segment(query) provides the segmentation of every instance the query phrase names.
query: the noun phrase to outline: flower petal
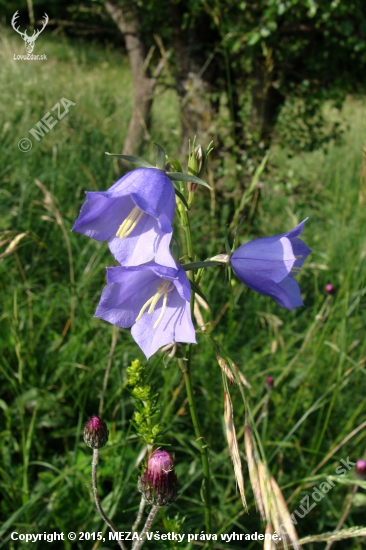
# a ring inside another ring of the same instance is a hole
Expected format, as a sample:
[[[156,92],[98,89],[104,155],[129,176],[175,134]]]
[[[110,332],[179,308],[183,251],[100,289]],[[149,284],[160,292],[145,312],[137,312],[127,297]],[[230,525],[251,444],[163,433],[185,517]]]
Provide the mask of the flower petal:
[[[71,231],[79,232],[99,241],[106,241],[113,235],[115,235],[121,223],[130,213],[134,206],[133,202],[129,197],[123,198],[109,198],[105,192],[86,192],[87,199],[82,206],[80,213]]]
[[[290,239],[294,255],[299,258],[297,258],[295,262],[294,267],[301,268],[302,265],[307,257],[312,251],[302,240],[296,237]]]
[[[171,232],[171,222],[174,216],[175,202],[175,196],[174,187],[170,179],[165,173],[158,169],[154,168],[138,168],[128,173],[111,187],[108,191],[109,196],[113,197],[124,196],[130,196],[135,204],[142,210],[157,219],[163,217],[162,223],[164,227],[167,221]],[[163,226],[162,231],[167,232]]]
[[[156,219],[148,215],[144,215],[132,232],[126,237],[121,239],[114,234],[108,243],[111,251],[119,263],[125,266],[134,266],[150,262],[158,254],[160,259],[165,259],[172,264],[172,268],[176,263],[170,259],[169,245],[172,233],[167,236],[162,232]],[[163,250],[159,251],[161,245],[163,246]]]
[[[146,269],[137,271],[122,267],[107,268],[107,278],[108,284],[103,290],[101,298],[95,314],[95,316],[103,319],[115,325],[125,328],[131,327],[134,323],[141,309],[148,299],[155,294],[157,286],[156,275],[150,270]]]
[[[307,218],[305,218],[301,223],[292,230],[284,234],[284,236],[288,237],[290,239],[294,237],[298,237],[302,232],[304,227],[305,222],[309,219]]]
[[[255,291],[275,299],[280,306],[285,308],[291,310],[295,307],[304,305],[301,299],[299,287],[295,279],[289,276],[279,283],[266,279],[262,278],[258,276],[249,283],[244,283],[250,288]]]
[[[184,270],[176,265],[169,267],[158,265],[155,261],[145,265],[125,267],[120,266],[107,269],[107,285],[104,289],[95,316],[103,319],[111,323],[124,328],[132,327],[131,334],[148,358],[158,349],[172,341],[188,343],[196,343],[195,332],[191,318],[189,297],[190,293],[190,286],[188,278]],[[164,306],[164,295],[160,295],[151,313],[149,313],[149,304],[157,292],[159,286],[165,280],[171,281],[173,285],[169,283],[166,288],[166,302]],[[136,322],[141,312],[141,318]]]
[[[291,310],[295,307],[303,305],[298,284],[293,278],[296,273],[292,268],[300,268],[311,251],[302,240],[298,238],[302,231],[304,225],[308,218],[307,218],[291,231],[275,236],[254,240],[239,247],[231,256],[231,265],[234,272],[245,284],[254,290],[275,299],[279,305]]]
[[[239,247],[233,254],[231,258],[231,264],[234,271],[239,278],[249,286],[250,281],[258,276],[277,282],[281,281],[291,270],[296,260],[292,248],[290,240],[286,237],[282,237],[274,236],[251,241]]]
[[[190,314],[190,304],[179,296],[178,291],[169,292],[166,308],[163,316],[156,328],[153,328],[161,313],[161,301],[152,314],[145,312],[140,320],[131,328],[131,334],[148,359],[161,347],[173,341],[188,343],[196,343],[195,331],[193,325]]]
[[[172,224],[175,208],[175,196],[174,187],[169,177],[163,171],[156,169],[139,168],[127,174],[112,186],[109,190],[101,192],[88,192],[86,201],[82,206],[79,216],[74,225],[73,230],[100,241],[109,241],[110,250],[121,264],[129,266],[146,263],[156,258],[160,262],[173,267],[175,263],[170,254],[169,246],[172,235]],[[126,225],[124,232],[125,236],[121,238],[117,236],[117,231],[127,218],[131,228],[136,224],[131,233],[126,233]]]
[[[279,286],[285,291],[286,295],[286,300],[283,302],[289,305],[282,305],[278,300],[278,304],[291,310],[296,307],[305,306],[301,298],[300,290],[299,286],[297,282],[294,278],[289,276],[279,283]]]

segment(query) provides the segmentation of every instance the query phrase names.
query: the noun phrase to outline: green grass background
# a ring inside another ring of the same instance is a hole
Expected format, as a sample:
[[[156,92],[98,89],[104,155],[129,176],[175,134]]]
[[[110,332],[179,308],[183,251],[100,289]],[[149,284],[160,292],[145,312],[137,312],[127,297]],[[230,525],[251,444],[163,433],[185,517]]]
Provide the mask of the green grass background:
[[[1,531],[0,548],[19,548],[9,537],[11,532],[102,531],[106,528],[96,511],[90,485],[91,450],[82,442],[82,429],[88,417],[97,412],[114,327],[93,317],[105,280],[105,267],[114,263],[106,245],[70,232],[87,190],[107,189],[121,174],[121,167],[103,152],[121,152],[132,108],[132,85],[127,60],[114,50],[43,35],[34,53],[47,54],[47,61],[14,61],[13,55],[25,53],[23,44],[15,35],[3,32],[1,49],[0,136],[1,142],[0,247],[0,352]],[[298,278],[306,307],[291,313],[233,280],[234,308],[221,272],[212,270],[204,276],[203,287],[212,309],[204,314],[206,322],[222,317],[213,335],[233,359],[251,383],[250,402],[258,418],[262,406],[267,375],[275,376],[275,388],[270,397],[268,415],[258,426],[270,468],[287,498],[300,488],[289,504],[290,511],[299,508],[301,499],[334,472],[341,459],[366,458],[365,428],[359,430],[331,456],[313,477],[312,471],[331,451],[366,420],[366,213],[358,204],[363,145],[366,140],[365,100],[361,98],[348,98],[343,114],[349,127],[341,146],[288,158],[285,151],[274,145],[266,171],[261,178],[261,197],[254,221],[242,225],[237,242],[287,231],[308,216],[303,238],[313,250]],[[262,529],[254,504],[244,458],[243,438],[244,410],[238,389],[231,387],[250,512],[245,514],[236,486],[227,446],[224,425],[222,375],[209,342],[200,334],[193,358],[193,379],[200,418],[209,447],[213,479],[213,503],[215,532],[254,532]],[[113,360],[103,414],[110,431],[109,443],[101,452],[99,475],[103,506],[121,531],[131,528],[139,502],[135,462],[143,447],[130,425],[134,405],[126,386],[125,369],[134,358],[144,359],[127,330],[121,330]],[[181,374],[175,361],[164,367],[161,355],[157,354],[147,364],[148,381],[156,387],[161,419],[166,429],[162,441],[176,453],[176,468],[181,487],[179,499],[159,515],[154,529],[198,534],[204,527],[200,486],[202,473],[198,449],[191,426]],[[211,220],[205,201],[199,194],[191,215],[195,246],[199,259],[224,251],[223,236],[230,212],[222,202],[217,219]],[[353,486],[352,471],[297,526],[300,537],[334,530]],[[155,99],[150,136],[172,155],[179,155],[180,137],[177,103],[174,92],[166,92]],[[63,97],[75,102],[67,115],[38,143],[28,132]],[[358,492],[344,526],[365,525],[366,498],[365,485]],[[98,548],[91,543],[53,543],[53,548]],[[362,549],[362,538],[337,543],[336,548]],[[27,154],[18,150],[18,141],[30,136],[34,147]],[[329,298],[323,289],[329,281],[338,289],[335,295]],[[25,233],[11,253],[4,254],[11,240]],[[175,548],[177,543],[149,543],[150,548]],[[144,158],[154,161],[154,147],[149,141]],[[43,548],[45,543],[35,543],[33,549]],[[245,547],[260,548],[255,541]],[[42,183],[48,196],[34,181]],[[99,548],[114,548],[106,542]],[[239,541],[230,547],[243,547]],[[233,184],[228,175],[227,188]]]

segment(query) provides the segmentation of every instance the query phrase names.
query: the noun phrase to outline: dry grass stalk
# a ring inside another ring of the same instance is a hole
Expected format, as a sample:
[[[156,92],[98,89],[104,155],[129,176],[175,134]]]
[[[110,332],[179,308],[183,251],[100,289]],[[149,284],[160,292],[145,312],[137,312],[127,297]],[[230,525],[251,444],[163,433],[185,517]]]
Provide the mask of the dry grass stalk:
[[[17,248],[17,245],[22,238],[28,234],[25,232],[17,235],[12,239],[10,243],[2,254],[0,254],[0,260],[12,254],[12,253],[16,252]],[[4,244],[9,241],[6,238],[5,240],[0,243]]]
[[[329,532],[323,533],[319,535],[309,536],[303,538],[298,541],[300,545],[304,545],[309,543],[320,542],[333,542],[350,538],[359,537],[366,537],[366,527],[359,526],[355,526],[348,529],[342,530],[336,533],[334,532]]]
[[[197,299],[197,295],[195,296],[194,307],[194,312],[193,310],[194,315],[197,325],[202,331],[203,332],[207,332],[207,329],[205,325],[205,322],[202,315]]]
[[[271,480],[266,467],[262,461],[258,461],[258,471],[261,494],[266,516],[267,524],[266,530],[270,528],[273,530],[274,529],[279,537],[283,538],[281,532],[281,521],[279,513],[277,507],[276,502],[273,496],[271,485]],[[284,539],[283,544],[279,543],[279,548],[287,547],[286,539]]]
[[[237,380],[230,366],[227,361],[217,354],[216,357],[219,365],[222,370],[227,377],[228,377],[230,384],[237,383]],[[242,384],[251,390],[251,386],[244,376],[240,371],[235,363],[232,363],[232,366],[235,370]]]
[[[231,385],[236,382],[235,377],[230,368],[228,364],[220,355],[216,355],[217,360],[220,367],[229,380],[230,384]]]
[[[270,491],[269,480],[267,474],[266,469],[262,461],[259,460],[257,465],[262,502],[264,507],[265,517],[268,523],[270,523],[270,500],[269,495]]]
[[[35,204],[40,204],[55,218],[51,218],[47,216],[41,216],[45,220],[53,222],[55,221],[60,228],[64,237],[65,243],[67,248],[69,264],[69,268],[71,288],[71,300],[70,315],[71,325],[74,326],[75,304],[75,282],[73,260],[71,244],[69,236],[69,232],[66,228],[63,218],[57,206],[57,200],[38,179],[35,179],[35,183],[44,195],[44,200],[42,204],[35,200]]]
[[[286,502],[278,485],[275,479],[272,476],[271,481],[271,486],[273,493],[273,500],[275,500],[281,521],[281,525],[285,527],[288,537],[290,540],[290,546],[296,550],[300,550],[299,541],[297,533],[291,519],[291,516],[287,507]],[[287,546],[287,537],[282,536],[284,531],[280,530],[279,533],[284,541],[285,546]]]
[[[256,456],[252,435],[249,425],[246,425],[244,438],[246,455],[247,459],[249,475],[256,504],[257,509],[261,516],[261,518],[264,522],[266,519],[266,515],[264,505],[262,498]]]
[[[276,545],[274,541],[272,540],[265,539],[264,543],[263,550],[276,550]],[[271,523],[268,523],[266,527],[265,535],[266,534],[274,535],[273,534],[273,528]]]
[[[245,497],[244,485],[244,481],[238,443],[237,441],[236,432],[233,420],[233,409],[231,399],[229,393],[225,390],[224,399],[224,415],[226,431],[230,455],[232,460],[236,480],[242,500],[243,505],[247,512],[247,505]]]

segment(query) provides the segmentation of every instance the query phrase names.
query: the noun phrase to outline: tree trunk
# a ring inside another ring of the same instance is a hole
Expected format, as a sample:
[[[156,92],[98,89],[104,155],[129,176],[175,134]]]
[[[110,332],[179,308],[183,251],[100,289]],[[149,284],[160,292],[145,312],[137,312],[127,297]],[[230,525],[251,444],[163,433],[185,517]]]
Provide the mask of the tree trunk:
[[[139,34],[140,25],[136,6],[133,1],[127,0],[123,2],[123,6],[117,5],[111,1],[107,0],[105,4],[107,11],[118,27],[124,36],[126,48],[130,64],[133,79],[134,105],[123,150],[123,155],[136,155],[143,143],[149,139],[149,118],[157,76],[153,78],[146,77],[144,68],[145,52],[144,45]]]
[[[215,89],[215,82],[218,76],[218,69],[215,65],[216,60],[212,45],[216,42],[212,40],[207,40],[211,47],[206,50],[210,53],[204,52],[207,34],[212,33],[209,22],[207,18],[194,28],[182,29],[184,6],[172,0],[170,3],[173,26],[173,46],[176,63],[175,68],[175,77],[177,94],[180,102],[180,106],[183,154],[188,151],[188,139],[193,140],[195,134],[201,144],[213,138],[211,132],[215,114],[218,109],[218,105],[212,101],[212,94]],[[199,30],[199,37],[197,33],[197,26]]]
[[[252,98],[252,113],[250,122],[254,131],[258,136],[260,141],[262,141],[268,146],[271,140],[272,131],[278,116],[280,108],[284,102],[284,97],[272,84],[273,76],[272,72],[273,68],[272,64],[267,61],[260,66],[258,62],[254,70],[253,78],[254,82],[251,90]]]

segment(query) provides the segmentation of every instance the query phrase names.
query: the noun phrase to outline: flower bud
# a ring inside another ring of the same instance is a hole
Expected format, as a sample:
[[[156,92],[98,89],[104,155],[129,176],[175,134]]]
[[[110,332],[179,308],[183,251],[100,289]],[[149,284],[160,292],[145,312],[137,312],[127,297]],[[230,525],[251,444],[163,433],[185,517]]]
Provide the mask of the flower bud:
[[[266,380],[266,381],[265,385],[268,392],[272,391],[274,386],[274,378],[272,376],[268,376]]]
[[[144,498],[149,504],[157,506],[164,506],[168,505],[174,501],[178,494],[178,483],[176,475],[174,471],[174,461],[173,456],[166,451],[156,449],[148,458],[145,472],[141,475],[138,481],[138,488]]]
[[[201,145],[199,145],[190,152],[188,162],[188,173],[198,177],[202,176],[202,170],[205,160],[206,155],[203,150]],[[188,191],[195,192],[197,188],[197,183],[193,182],[188,182]]]
[[[330,284],[326,284],[325,289],[327,293],[327,294],[332,295],[335,293],[335,288],[332,284],[328,283]]]
[[[85,425],[83,437],[86,444],[93,449],[98,449],[103,447],[107,444],[109,432],[105,423],[101,418],[97,416],[90,417],[90,419],[86,425]]]
[[[362,459],[359,459],[356,463],[354,471],[354,476],[355,474],[356,479],[362,480],[366,480],[366,461]]]

